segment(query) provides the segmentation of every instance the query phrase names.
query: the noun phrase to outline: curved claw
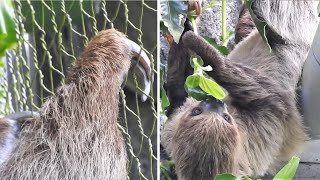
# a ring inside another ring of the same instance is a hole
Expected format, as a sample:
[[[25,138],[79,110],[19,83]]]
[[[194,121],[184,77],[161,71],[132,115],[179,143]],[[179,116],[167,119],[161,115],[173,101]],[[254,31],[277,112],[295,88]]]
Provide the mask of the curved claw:
[[[125,43],[126,43],[129,49],[129,50],[132,54],[132,60],[134,61],[133,66],[135,63],[137,67],[129,69],[136,73],[137,80],[139,88],[144,92],[140,93],[141,99],[143,102],[147,100],[147,95],[151,94],[150,93],[151,87],[151,81],[152,79],[150,61],[147,55],[138,44],[128,39],[125,39]],[[134,91],[138,90],[136,88],[135,82],[132,76],[129,76],[128,79],[126,86],[129,87],[130,90]]]
[[[19,112],[15,113],[5,116],[6,119],[14,120],[19,122],[23,121],[28,118],[36,118],[40,117],[39,113],[38,112],[28,111],[22,111],[24,112]]]

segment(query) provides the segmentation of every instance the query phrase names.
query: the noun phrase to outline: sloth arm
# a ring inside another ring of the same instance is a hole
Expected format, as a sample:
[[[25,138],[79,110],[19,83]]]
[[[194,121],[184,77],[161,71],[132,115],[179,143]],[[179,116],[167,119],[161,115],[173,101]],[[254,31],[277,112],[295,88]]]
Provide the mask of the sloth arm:
[[[243,65],[226,60],[209,44],[201,37],[196,35],[191,31],[185,33],[182,39],[183,43],[201,57],[206,65],[211,65],[214,71],[207,72],[209,76],[215,79],[215,81],[227,90],[232,100],[231,104],[238,109],[252,111],[255,115],[258,109],[263,109],[263,112],[270,113],[270,111],[279,115],[284,115],[285,109],[282,102],[285,98],[282,97],[286,94],[276,85],[276,82],[258,72]]]
[[[192,68],[188,60],[189,60],[191,56],[190,51],[182,42],[177,43],[173,43],[170,48],[168,55],[167,76],[166,85],[165,87],[168,94],[168,96],[170,104],[166,112],[167,116],[170,116],[176,108],[178,108],[183,105],[188,95],[184,88],[185,81],[188,75],[192,74]]]
[[[192,23],[187,18],[184,24],[184,30],[180,38],[179,43],[173,42],[170,47],[168,54],[167,69],[167,74],[165,88],[167,92],[170,104],[166,111],[166,115],[169,116],[173,113],[173,111],[183,105],[188,95],[184,88],[184,85],[187,77],[193,73],[193,69],[189,61],[188,61],[191,57],[191,51],[184,44],[181,39],[185,33],[189,31],[193,31]]]

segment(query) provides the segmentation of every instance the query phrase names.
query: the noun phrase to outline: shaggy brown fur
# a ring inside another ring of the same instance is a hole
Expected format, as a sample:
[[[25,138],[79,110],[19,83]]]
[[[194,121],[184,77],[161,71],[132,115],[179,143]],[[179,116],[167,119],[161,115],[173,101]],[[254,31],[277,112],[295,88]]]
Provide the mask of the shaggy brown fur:
[[[199,102],[192,99],[187,99],[183,106],[177,109],[170,116],[168,122],[164,125],[161,142],[169,156],[176,162],[176,172],[180,180],[193,179],[212,179],[219,173],[234,173],[240,175],[248,175],[256,178],[269,173],[273,173],[285,162],[300,150],[307,137],[300,114],[298,112],[295,101],[295,88],[301,74],[301,69],[310,46],[317,24],[315,2],[309,1],[290,1],[276,0],[270,1],[256,0],[253,5],[254,13],[265,20],[269,26],[267,30],[267,38],[272,40],[272,53],[256,29],[246,38],[237,45],[227,58],[222,57],[219,53],[202,38],[189,31],[182,36],[182,43],[202,57],[206,65],[212,66],[213,70],[207,74],[212,77],[224,88],[228,91],[227,106],[219,106],[220,110],[204,108],[211,105],[203,106],[206,101]]]
[[[66,84],[61,86],[53,96],[48,99],[41,109],[40,114],[41,120],[24,128],[16,148],[7,161],[0,165],[0,180],[13,179],[76,179],[82,180],[89,179],[126,179],[127,173],[126,163],[127,159],[125,144],[121,132],[117,126],[119,92],[121,83],[125,74],[128,70],[130,66],[130,53],[124,40],[126,36],[114,30],[107,30],[99,33],[89,43],[76,63],[67,79]]]
[[[255,25],[252,19],[248,10],[244,5],[240,13],[238,22],[235,29],[235,43],[237,44],[250,34],[253,30],[254,28],[255,30]]]
[[[0,164],[8,158],[8,157],[11,153],[14,147],[14,141],[16,140],[16,136],[19,128],[18,127],[16,122],[11,120],[4,117],[2,118],[1,116],[0,121]]]
[[[10,130],[10,126],[8,122],[7,122],[5,118],[0,118],[0,142],[3,142],[5,138],[5,137],[8,133]]]

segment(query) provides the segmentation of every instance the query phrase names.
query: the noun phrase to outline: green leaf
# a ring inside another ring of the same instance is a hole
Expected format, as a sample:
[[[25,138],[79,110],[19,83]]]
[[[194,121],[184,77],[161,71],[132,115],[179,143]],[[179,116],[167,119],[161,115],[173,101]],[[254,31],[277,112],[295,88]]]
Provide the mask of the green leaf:
[[[289,164],[287,164],[278,172],[274,178],[274,180],[291,180],[294,176],[298,167],[300,159],[301,158],[299,158],[295,156],[287,163]]]
[[[204,63],[200,56],[196,55],[192,55],[190,59],[190,63],[192,68],[196,68],[195,67],[197,68],[200,67],[204,65]]]
[[[204,71],[212,71],[213,70],[211,66],[209,64],[208,66],[202,67],[200,68]]]
[[[16,36],[15,25],[13,17],[13,8],[12,4],[10,0],[3,0],[0,4],[0,57],[5,56],[6,50],[9,49],[13,48],[17,46],[17,40]]]
[[[191,75],[187,77],[185,85],[186,83],[187,87],[191,88],[195,88],[199,86],[201,77],[201,75],[197,73],[192,75]]]
[[[203,76],[200,76],[200,80],[199,87],[204,91],[210,95],[216,98],[217,99],[224,99],[225,95],[224,91],[222,90],[218,84],[210,79],[207,78]]]
[[[2,59],[0,59],[0,67],[3,68],[5,64],[4,63]],[[1,74],[0,76],[1,78]]]
[[[254,13],[252,9],[253,0],[245,0],[245,4],[249,11],[253,21],[254,21],[255,25],[263,39],[267,44],[269,48],[269,49],[271,53],[271,47],[268,42],[268,40],[266,36],[266,28],[268,25],[265,21],[258,18]]]
[[[165,26],[163,21],[160,21],[160,29],[163,33],[168,32],[169,32],[168,28]]]
[[[220,174],[215,177],[215,180],[236,180],[237,178],[237,177],[231,174],[224,173],[226,174]]]
[[[196,73],[195,74],[188,76],[186,80],[186,84],[188,88],[197,88],[197,87],[201,88],[201,90],[217,99],[222,99],[225,97],[225,93],[224,92],[217,83],[212,80],[205,77],[202,74]],[[190,89],[189,91],[191,91]]]
[[[170,103],[165,90],[163,87],[164,81],[164,74],[165,68],[163,64],[161,64],[160,67],[160,90],[161,104],[161,108],[163,113],[164,109],[170,105]]]
[[[200,71],[197,70],[201,69],[203,71],[211,71],[213,70],[211,66],[210,65],[203,67],[201,67],[205,64],[204,63],[200,56],[196,55],[192,55],[190,63],[191,63],[191,67],[195,69],[194,70],[195,73]],[[201,70],[200,73],[201,74],[202,74]]]
[[[224,41],[222,46],[224,47],[228,47],[227,46],[231,38],[234,33],[235,32],[229,31],[227,31],[226,36],[226,37],[225,41]]]
[[[171,168],[175,165],[173,161],[163,161],[165,162],[161,162],[160,165],[161,174],[163,174],[165,176],[167,180],[171,180],[172,179],[170,175],[171,175],[172,171],[171,173]]]
[[[228,55],[229,53],[229,49],[227,47],[219,45],[216,41],[215,39],[208,37],[204,37],[207,41],[208,43],[215,47],[215,49],[217,49],[220,53],[224,55]]]
[[[191,65],[194,69],[194,74],[187,77],[187,78],[185,82],[185,89],[189,96],[190,96],[198,100],[202,100],[206,98],[209,95],[214,97],[217,99],[222,99],[226,96],[224,92],[217,83],[203,75],[207,74],[203,71],[212,71],[212,67],[210,66],[202,67],[204,64],[203,60],[198,56],[192,56],[190,61]]]
[[[179,1],[165,0],[161,0],[160,2],[161,12],[162,22],[163,20],[164,24],[168,29],[170,33],[173,37],[175,41],[175,42],[179,42],[179,39],[184,29],[184,23],[186,19],[188,10],[188,5],[187,1]]]
[[[252,180],[250,177],[246,176],[242,178],[244,179],[242,180]],[[258,178],[257,180],[259,180]]]
[[[185,89],[189,96],[190,96],[199,101],[203,100],[204,99],[208,96],[208,94],[202,90],[200,90],[202,89],[198,87],[194,88],[190,88],[186,86],[188,85],[185,85]]]

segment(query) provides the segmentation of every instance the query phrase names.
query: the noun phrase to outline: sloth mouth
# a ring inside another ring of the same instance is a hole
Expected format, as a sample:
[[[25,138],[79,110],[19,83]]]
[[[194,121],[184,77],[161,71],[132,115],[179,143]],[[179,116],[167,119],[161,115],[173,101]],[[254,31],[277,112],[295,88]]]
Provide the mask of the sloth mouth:
[[[224,102],[213,97],[209,97],[204,100],[200,102],[199,107],[200,107],[205,111],[220,113],[222,113],[225,109],[225,104]]]

